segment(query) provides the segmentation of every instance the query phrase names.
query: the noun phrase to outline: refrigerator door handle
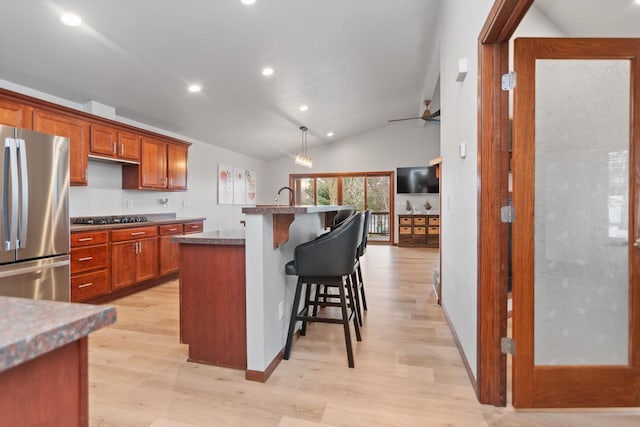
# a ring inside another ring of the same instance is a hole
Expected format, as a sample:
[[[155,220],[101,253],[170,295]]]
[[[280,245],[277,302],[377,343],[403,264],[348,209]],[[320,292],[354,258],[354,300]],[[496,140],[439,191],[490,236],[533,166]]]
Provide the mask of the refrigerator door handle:
[[[23,248],[27,246],[28,215],[29,203],[29,190],[28,177],[26,145],[23,139],[16,140],[17,154],[19,161],[20,189],[20,214],[17,240],[16,244],[17,248]]]
[[[4,246],[5,251],[16,250],[18,214],[18,176],[17,165],[16,142],[15,138],[5,138],[4,190],[3,207],[3,214],[5,218],[4,227],[5,225],[4,233],[5,237]],[[8,199],[7,194],[10,193],[11,211],[9,213]],[[9,181],[11,184],[11,188],[9,188]]]
[[[41,265],[34,265],[18,269],[13,269],[9,271],[0,271],[0,278],[5,278],[39,271],[49,269],[60,267],[70,264],[70,260],[66,259],[64,260],[56,261],[49,263]]]

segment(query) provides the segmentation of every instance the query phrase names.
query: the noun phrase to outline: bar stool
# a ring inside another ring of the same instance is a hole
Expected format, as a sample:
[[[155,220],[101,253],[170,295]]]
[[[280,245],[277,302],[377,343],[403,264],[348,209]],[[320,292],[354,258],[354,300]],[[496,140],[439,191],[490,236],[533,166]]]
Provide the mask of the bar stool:
[[[286,264],[284,272],[288,275],[298,275],[284,355],[285,360],[289,360],[295,327],[298,321],[302,321],[301,335],[305,337],[307,322],[337,323],[343,325],[349,368],[354,368],[354,362],[349,322],[352,318],[357,340],[361,341],[359,326],[354,302],[353,287],[349,280],[354,270],[356,255],[362,233],[363,219],[362,215],[352,215],[335,229],[312,241],[301,244],[296,247],[294,253],[294,260]],[[311,287],[314,283],[317,286],[323,285],[326,293],[331,288],[337,288],[339,302],[329,301],[320,302],[316,299],[311,300]],[[341,308],[341,318],[324,317],[318,316],[316,309],[317,305],[337,307]],[[305,297],[302,309],[300,309],[300,303],[303,287],[305,291]],[[313,305],[313,313],[308,312]]]
[[[333,224],[330,228],[333,230],[341,224],[356,212],[355,209],[344,209],[346,210],[341,210],[337,212],[333,220]]]
[[[360,326],[363,326],[362,317],[363,319],[363,314],[362,310],[367,311],[367,306],[366,297],[364,289],[364,281],[362,273],[360,260],[365,254],[368,241],[369,226],[371,218],[371,210],[360,213],[364,216],[363,223],[363,233],[357,251],[355,264],[353,273],[351,276],[354,291],[356,307],[358,312],[358,318]]]

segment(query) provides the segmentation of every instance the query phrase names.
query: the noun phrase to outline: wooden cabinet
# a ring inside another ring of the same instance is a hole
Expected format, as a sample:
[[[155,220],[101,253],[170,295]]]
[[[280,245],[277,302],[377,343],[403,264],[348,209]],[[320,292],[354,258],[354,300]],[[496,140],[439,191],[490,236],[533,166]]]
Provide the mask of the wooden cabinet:
[[[87,185],[87,169],[88,149],[90,134],[90,123],[70,116],[37,109],[33,113],[33,129],[37,131],[69,138],[70,180],[71,185]]]
[[[167,188],[177,190],[187,190],[187,154],[188,153],[187,146],[175,144],[167,144],[167,164],[168,186]]]
[[[399,233],[398,246],[408,246],[439,247],[439,215],[399,215]]]
[[[109,266],[108,231],[97,231],[95,232],[75,232],[71,234],[71,302],[83,301],[109,293]]]
[[[146,226],[115,230],[111,232],[111,238],[112,242],[111,249],[112,264],[111,271],[111,285],[114,290],[130,286],[143,281],[158,277],[158,258],[157,227],[153,226]]]
[[[161,276],[177,272],[179,269],[179,244],[173,241],[174,235],[183,235],[183,224],[171,224],[167,225],[159,226],[159,236],[158,240],[159,246],[159,273]]]
[[[123,188],[130,189],[187,190],[187,161],[188,145],[168,142],[158,139],[147,137],[141,137],[141,157],[139,165],[124,165],[122,171],[123,178],[122,183]]]
[[[117,160],[122,160],[136,162],[140,161],[140,137],[133,133],[121,131],[111,127],[97,124],[91,125],[90,154],[94,156]]]
[[[0,125],[4,125],[13,126],[26,129],[32,129],[32,108],[24,104],[9,100],[4,99],[0,99]]]
[[[203,222],[193,222],[189,223],[185,223],[184,226],[184,234],[188,234],[199,233],[203,231]]]

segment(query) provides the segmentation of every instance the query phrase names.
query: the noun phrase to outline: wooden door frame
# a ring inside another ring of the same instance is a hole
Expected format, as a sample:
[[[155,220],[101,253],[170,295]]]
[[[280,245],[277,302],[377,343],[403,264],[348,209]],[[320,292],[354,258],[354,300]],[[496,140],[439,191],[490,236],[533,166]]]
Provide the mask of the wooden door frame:
[[[501,353],[500,342],[507,332],[508,226],[500,220],[500,207],[508,203],[509,142],[508,138],[509,116],[509,104],[508,93],[501,90],[501,76],[509,71],[509,40],[534,0],[495,0],[478,38],[478,97],[479,102],[478,121],[478,266],[477,317],[477,357],[476,394],[481,403],[506,407],[506,356]]]

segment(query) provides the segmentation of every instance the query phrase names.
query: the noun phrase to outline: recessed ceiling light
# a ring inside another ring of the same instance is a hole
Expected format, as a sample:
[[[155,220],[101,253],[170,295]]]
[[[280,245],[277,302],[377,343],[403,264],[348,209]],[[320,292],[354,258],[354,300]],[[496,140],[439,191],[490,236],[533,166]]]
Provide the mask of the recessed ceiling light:
[[[202,89],[201,85],[193,84],[188,87],[188,91],[194,93],[200,92]]]
[[[241,0],[241,3],[245,5],[250,5],[254,4],[256,0]]]
[[[333,137],[334,136],[334,132],[331,131],[326,134],[328,138],[329,137]]]
[[[70,13],[64,13],[60,18],[61,22],[66,25],[69,26],[78,26],[82,23],[82,19],[78,16],[74,14]]]
[[[274,69],[270,67],[266,67],[262,69],[262,75],[265,76],[270,76],[274,74]]]
[[[306,105],[302,105],[299,107],[299,111],[304,112],[309,110],[309,107]]]

